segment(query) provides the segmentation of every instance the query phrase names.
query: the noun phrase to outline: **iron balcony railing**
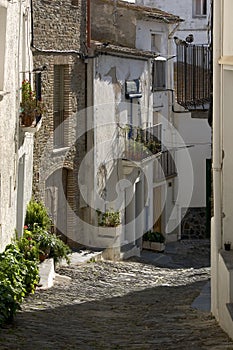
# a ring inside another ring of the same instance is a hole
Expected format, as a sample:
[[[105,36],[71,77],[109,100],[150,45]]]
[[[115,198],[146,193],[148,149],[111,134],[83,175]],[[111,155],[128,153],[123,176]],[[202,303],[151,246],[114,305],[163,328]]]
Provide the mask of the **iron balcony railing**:
[[[141,161],[146,158],[158,153],[161,152],[161,124],[157,124],[157,125],[144,129],[130,125],[124,126],[124,158],[128,160],[137,161]]]
[[[140,162],[151,156],[156,155],[155,167],[155,177],[157,181],[162,181],[162,179],[172,177],[177,175],[175,163],[174,158],[171,152],[167,150],[162,150],[161,133],[162,135],[162,124],[158,124],[144,129],[129,125],[123,128],[124,144],[123,159],[129,161]]]
[[[176,95],[177,103],[189,110],[201,109],[208,109],[210,101],[211,91],[211,61],[210,46],[205,45],[180,44],[176,46],[177,50],[177,61],[175,65],[175,77]]]
[[[163,151],[159,156],[157,160],[159,161],[156,163],[155,178],[157,182],[162,181],[165,177],[165,179],[170,178],[177,176],[177,171],[175,163],[174,154],[171,153],[173,152],[166,150],[168,151]]]

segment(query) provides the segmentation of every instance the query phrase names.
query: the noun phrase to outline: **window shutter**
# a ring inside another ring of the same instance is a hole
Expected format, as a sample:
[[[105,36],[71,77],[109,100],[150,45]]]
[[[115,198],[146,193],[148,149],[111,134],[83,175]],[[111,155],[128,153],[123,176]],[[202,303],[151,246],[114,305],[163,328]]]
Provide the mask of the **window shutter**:
[[[166,89],[166,61],[164,60],[155,60],[153,64],[153,90],[162,90]]]
[[[60,65],[58,66],[54,66],[54,146],[56,147],[60,147],[64,146],[64,127],[63,123],[64,119],[64,66]]]

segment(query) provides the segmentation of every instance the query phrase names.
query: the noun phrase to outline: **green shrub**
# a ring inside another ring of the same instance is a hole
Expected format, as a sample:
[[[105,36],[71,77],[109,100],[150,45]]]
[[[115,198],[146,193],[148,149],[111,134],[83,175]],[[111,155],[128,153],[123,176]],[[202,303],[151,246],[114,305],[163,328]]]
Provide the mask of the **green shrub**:
[[[49,233],[44,229],[43,228],[38,226],[34,226],[34,228],[32,232],[32,237],[35,242],[36,242],[40,253],[47,255],[48,255],[49,258],[53,258],[55,264],[61,259],[65,258],[68,264],[70,262],[69,255],[72,251],[71,250],[57,235]]]
[[[143,236],[143,240],[146,241],[154,242],[163,243],[165,242],[165,238],[163,234],[159,232],[154,232],[150,230],[151,231],[146,232]]]
[[[16,242],[8,245],[3,253],[0,254],[0,325],[4,324],[3,323],[11,321],[17,310],[20,309],[20,304],[27,295],[34,292],[39,279],[38,263],[37,260],[31,260],[25,259],[25,255],[21,252],[19,247]]]
[[[25,219],[25,225],[26,225],[28,229],[32,230],[35,224],[36,224],[45,229],[49,228],[51,224],[51,219],[50,219],[46,208],[42,202],[36,202],[36,201],[32,199],[29,203],[27,207]]]
[[[58,237],[55,235],[53,235],[54,243],[50,251],[49,257],[53,258],[55,264],[61,260],[61,259],[65,259],[68,264],[70,263],[70,259],[69,256],[72,252],[70,248]]]
[[[25,229],[24,232],[23,236],[18,239],[16,239],[16,242],[19,248],[21,253],[23,254],[25,259],[33,261],[33,260],[38,261],[39,257],[39,250],[37,242],[35,240],[31,231]]]

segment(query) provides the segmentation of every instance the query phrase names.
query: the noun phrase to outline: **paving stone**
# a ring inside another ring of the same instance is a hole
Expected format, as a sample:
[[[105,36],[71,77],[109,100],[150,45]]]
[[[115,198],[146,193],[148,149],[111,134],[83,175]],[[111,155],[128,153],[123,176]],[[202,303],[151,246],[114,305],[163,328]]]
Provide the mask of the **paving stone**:
[[[191,305],[209,279],[210,275],[210,267],[205,265],[199,266],[203,255],[200,249],[193,249],[189,255],[189,260],[182,260],[182,256],[187,256],[187,248],[174,254],[170,252],[169,264],[174,263],[173,267],[165,267],[156,266],[156,258],[149,261],[134,259],[124,262],[101,261],[61,267],[56,272],[72,279],[67,284],[65,280],[58,281],[51,289],[36,291],[35,295],[31,296],[23,303],[22,310],[17,315],[14,324],[6,327],[0,331],[0,349],[27,350],[67,350],[71,349],[84,350],[109,350],[113,349],[142,350],[177,350],[214,349],[218,350],[233,349],[233,343],[220,328],[210,313],[193,309]],[[178,260],[179,268],[175,265]]]

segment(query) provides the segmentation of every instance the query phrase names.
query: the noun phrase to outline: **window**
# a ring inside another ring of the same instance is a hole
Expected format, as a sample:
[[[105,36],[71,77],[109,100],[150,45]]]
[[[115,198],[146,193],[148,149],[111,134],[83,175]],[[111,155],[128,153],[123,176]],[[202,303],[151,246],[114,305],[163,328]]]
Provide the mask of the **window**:
[[[162,38],[161,34],[151,34],[151,51],[158,53],[162,52],[161,51],[161,38]]]
[[[194,0],[193,5],[193,15],[196,16],[206,16],[207,14],[207,5],[206,0]]]
[[[152,74],[152,78],[153,90],[162,90],[166,89],[166,70],[167,62],[166,58],[162,57],[163,56],[159,56],[153,61]]]
[[[6,34],[6,24],[7,10],[5,7],[1,7],[0,5],[0,90],[3,90],[4,88],[4,72],[5,54]]]
[[[68,65],[54,65],[54,101],[53,105],[54,109],[54,115],[53,119],[54,123],[53,127],[54,131],[54,148],[61,148],[67,146],[66,137],[65,119],[66,119],[68,111],[68,99],[66,98],[67,92],[67,87]]]

